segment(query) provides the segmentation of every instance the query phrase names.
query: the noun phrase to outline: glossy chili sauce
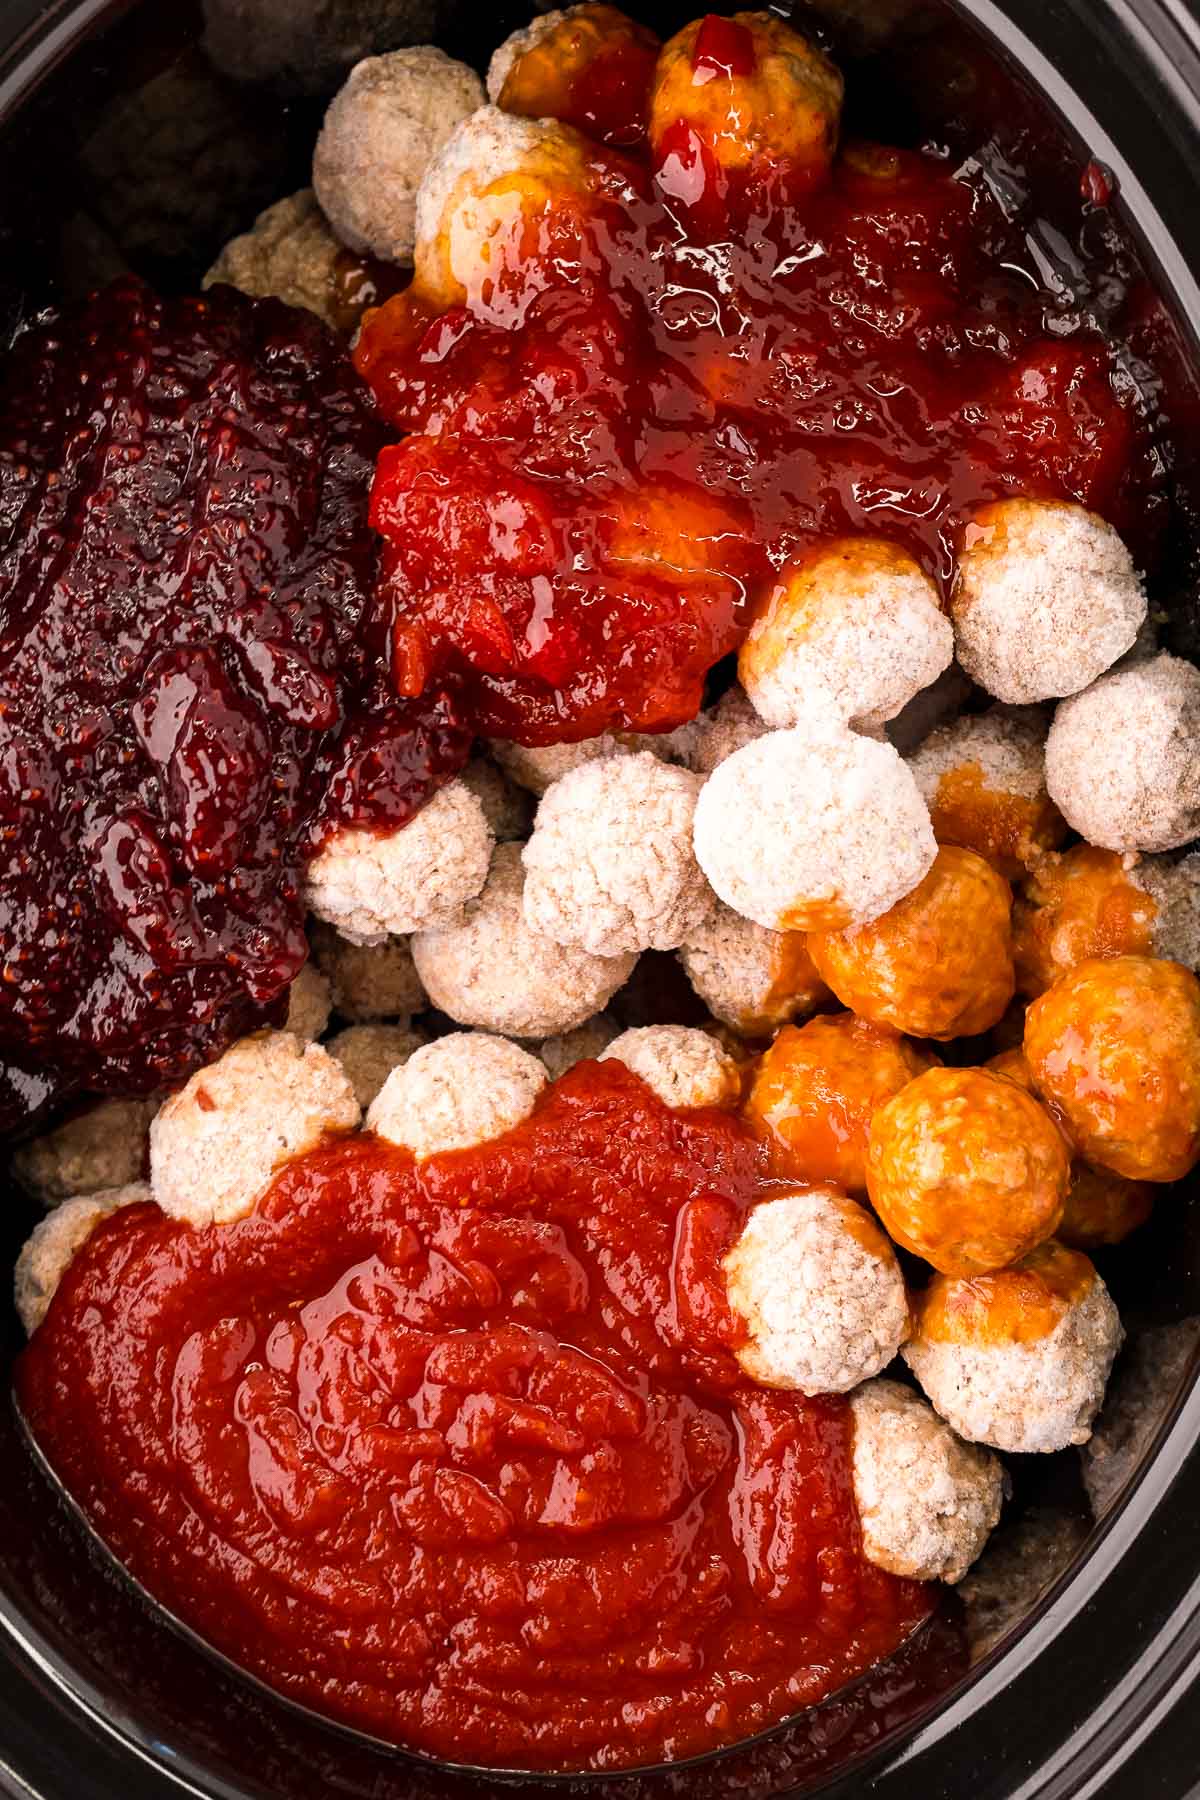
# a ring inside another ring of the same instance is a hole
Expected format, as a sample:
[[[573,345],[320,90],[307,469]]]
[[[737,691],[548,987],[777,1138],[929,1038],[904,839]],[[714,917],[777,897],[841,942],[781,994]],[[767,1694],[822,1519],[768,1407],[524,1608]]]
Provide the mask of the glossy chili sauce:
[[[669,129],[659,159],[595,147],[584,187],[530,214],[521,257],[470,303],[436,316],[416,289],[369,316],[355,356],[388,418],[410,435],[380,458],[371,515],[385,538],[383,596],[393,611],[393,666],[401,693],[447,677],[466,695],[483,729],[533,742],[585,736],[611,726],[666,729],[695,713],[708,667],[736,645],[783,563],[818,537],[869,532],[898,541],[947,589],[964,522],[975,507],[1011,495],[1074,498],[1110,518],[1145,563],[1159,513],[1160,476],[1131,384],[1110,345],[1038,284],[1019,220],[1007,218],[978,164],[858,144],[844,149],[826,186],[803,195],[785,180],[738,193],[696,154],[685,172]],[[693,52],[708,92],[732,83],[751,37],[704,28]]]
[[[761,1152],[743,1124],[720,1112],[672,1114],[620,1065],[581,1064],[559,1082],[526,1125],[492,1145],[415,1164],[367,1135],[332,1144],[286,1170],[249,1220],[192,1231],[141,1205],[105,1221],[72,1266],[18,1368],[18,1398],[38,1443],[105,1540],[158,1600],[284,1694],[368,1731],[453,1761],[550,1769],[614,1768],[685,1756],[737,1740],[825,1696],[895,1648],[930,1611],[929,1591],[864,1564],[851,1485],[847,1403],[758,1389],[739,1374],[718,1266],[748,1202],[766,1190]]]

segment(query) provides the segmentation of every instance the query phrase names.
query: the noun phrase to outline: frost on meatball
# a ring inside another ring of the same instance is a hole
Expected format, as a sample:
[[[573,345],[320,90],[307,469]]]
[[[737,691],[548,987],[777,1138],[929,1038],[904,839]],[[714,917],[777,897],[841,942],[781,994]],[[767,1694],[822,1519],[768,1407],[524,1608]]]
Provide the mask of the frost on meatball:
[[[935,1275],[920,1301],[913,1333],[901,1354],[937,1412],[964,1438],[1018,1454],[1050,1452],[1088,1440],[1123,1333],[1116,1308],[1088,1257],[1050,1242],[1013,1267],[964,1278]]]
[[[833,1188],[814,1188],[760,1203],[751,1211],[741,1234],[724,1261],[729,1302],[748,1334],[735,1353],[747,1375],[763,1385],[798,1390],[809,1395],[847,1391],[885,1368],[909,1333],[909,1307],[903,1277],[890,1243],[866,1211]]]
[[[418,933],[412,939],[413,958],[419,976],[433,1004],[458,1023],[515,1037],[540,1038],[573,1029],[600,1011],[633,971],[636,953],[600,957],[577,945],[562,945],[529,924],[523,904],[526,886],[520,844],[498,845],[483,893],[468,905],[461,923],[443,930]]]
[[[841,723],[875,729],[886,723],[947,667],[953,658],[954,635],[932,582],[908,554],[885,540],[862,537],[835,540],[814,550],[784,570],[766,608],[754,622],[738,656],[741,683],[759,715],[774,728],[799,724],[815,708]]]
[[[357,1126],[361,1113],[346,1075],[325,1049],[285,1032],[268,1032],[237,1041],[216,1063],[196,1073],[161,1109],[150,1127],[150,1167],[153,1196],[168,1215],[197,1226],[229,1223],[250,1213],[278,1168],[313,1149],[327,1133],[346,1132]]]
[[[418,1162],[444,1152],[470,1148],[506,1134],[528,1117],[547,1082],[547,1070],[539,1059],[510,1041],[480,1032],[453,1033],[421,1048],[390,1075],[367,1113],[366,1127],[391,1144],[409,1150]]]
[[[532,219],[540,232],[577,245],[579,222],[593,195],[600,170],[597,147],[558,121],[519,118],[486,105],[460,122],[428,166],[416,196],[415,289],[428,304],[438,309],[467,304],[477,315],[501,326],[511,321],[511,284],[525,292],[521,271],[526,259],[527,226]]]
[[[628,1029],[615,1038],[601,1054],[599,1060],[617,1060],[642,1080],[665,1106],[678,1109],[734,1105],[741,1094],[740,1066],[715,1037],[698,1028],[676,1025],[652,1025]]]
[[[494,840],[479,799],[458,779],[439,790],[406,825],[396,831],[378,834],[350,826],[336,831],[309,865],[306,878],[306,896],[309,909],[355,944],[378,945],[389,937],[448,926],[461,920],[465,904],[480,892],[487,877]]]
[[[591,761],[565,774],[543,797],[525,853],[525,915],[531,927],[560,944],[579,946],[597,956],[611,957],[647,949],[674,949],[705,921],[713,900],[692,848],[692,827],[701,780],[691,772],[666,764],[648,752]]]
[[[932,732],[909,758],[909,765],[930,812],[937,841],[971,850],[989,860],[1006,878],[1015,879],[1043,852],[1054,849],[1066,836],[1066,825],[1047,793],[1045,775],[1046,718],[1039,709],[994,707],[984,714],[965,716]]]
[[[999,1519],[1005,1488],[1004,1468],[993,1454],[956,1436],[927,1403],[898,1382],[879,1377],[863,1384],[852,1396],[853,1439],[852,1468],[865,1559],[897,1576],[913,1580],[957,1583],[976,1560]]]
[[[694,990],[714,1017],[743,1036],[764,1036],[796,1018],[811,1013],[828,995],[809,954],[804,933],[770,931],[718,902],[707,920],[680,949],[680,959]]]
[[[414,966],[409,937],[390,937],[378,944],[361,945],[350,942],[331,926],[317,921],[310,930],[313,960],[330,983],[334,1007],[341,1017],[353,1023],[381,1020],[404,1020],[427,1007],[427,999]]]
[[[479,800],[489,827],[498,843],[505,843],[525,838],[531,829],[534,809],[527,789],[489,758],[477,755],[461,771],[459,779]]]
[[[1113,672],[1058,707],[1046,744],[1046,777],[1049,794],[1071,827],[1093,845],[1119,851],[1160,851],[1178,847],[1200,834],[1200,671],[1184,660],[1163,654]]]
[[[330,981],[313,963],[305,963],[288,992],[288,1010],[284,1029],[305,1041],[315,1041],[323,1035],[328,1025],[332,1009],[332,993]]]
[[[67,1199],[36,1226],[20,1252],[15,1268],[14,1293],[16,1309],[27,1334],[31,1335],[43,1321],[64,1274],[97,1225],[119,1208],[151,1200],[150,1187],[141,1181]]]
[[[202,0],[205,24],[204,49],[215,66],[237,82],[268,84],[287,95],[316,95],[328,92],[359,59],[405,44],[421,43],[434,30],[440,9],[437,0]]]
[[[105,1189],[115,1189],[140,1180],[145,1170],[149,1126],[159,1106],[159,1099],[113,1099],[102,1100],[75,1114],[45,1134],[21,1144],[12,1154],[12,1174],[24,1189],[49,1209],[71,1196],[86,1195]]]
[[[538,1047],[538,1054],[545,1065],[551,1080],[555,1081],[580,1061],[597,1059],[620,1034],[621,1027],[608,1013],[600,1013],[571,1031],[545,1039]]]
[[[225,283],[253,297],[273,297],[315,313],[334,329],[342,329],[342,314],[336,287],[337,264],[343,250],[321,211],[312,188],[306,188],[271,205],[258,215],[251,229],[230,240],[205,275],[202,287]]]
[[[429,165],[459,125],[484,103],[483,87],[474,71],[430,45],[369,57],[356,65],[328,108],[313,156],[313,186],[321,207],[340,239],[352,248],[395,263],[410,263],[414,254],[417,192]]]
[[[819,723],[765,736],[727,757],[705,783],[696,808],[695,845],[698,862],[718,896],[735,911],[771,930],[832,930],[877,918],[916,887],[932,866],[937,848],[926,807],[904,762],[889,745]]]
[[[675,735],[681,742],[682,760],[693,771],[707,776],[736,751],[767,735],[768,728],[741,687],[736,686],[729,689],[713,707],[702,712],[691,723],[680,728]]]
[[[951,603],[958,659],[969,675],[997,699],[1019,705],[1078,693],[1110,668],[1133,644],[1147,614],[1147,600],[1129,554],[1117,533],[1102,519],[1071,503],[1010,500],[985,507],[968,527]]]
[[[375,1099],[393,1069],[400,1066],[427,1041],[425,1034],[408,1026],[374,1023],[350,1026],[336,1035],[327,1046],[328,1052],[340,1066],[352,1088],[359,1107],[365,1111]]]

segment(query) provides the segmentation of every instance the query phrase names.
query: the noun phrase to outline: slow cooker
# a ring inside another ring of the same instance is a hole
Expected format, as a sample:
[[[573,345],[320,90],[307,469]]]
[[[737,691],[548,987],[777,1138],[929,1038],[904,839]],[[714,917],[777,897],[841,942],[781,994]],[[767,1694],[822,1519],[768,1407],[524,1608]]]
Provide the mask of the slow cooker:
[[[617,1776],[531,1777],[446,1769],[370,1743],[278,1700],[158,1617],[93,1544],[30,1454],[11,1406],[0,1400],[0,1790],[17,1800],[94,1800],[115,1795],[435,1800],[503,1792],[673,1800],[813,1794],[904,1800],[1046,1800],[1085,1795],[1175,1800],[1200,1790],[1200,1560],[1193,1520],[1200,1502],[1200,1216],[1175,1192],[1120,1259],[1109,1278],[1131,1333],[1099,1431],[1107,1466],[1086,1494],[1073,1450],[1022,1469],[992,1573],[975,1584],[969,1668],[953,1659],[954,1617],[832,1702],[756,1740],[689,1765]],[[1166,579],[1166,646],[1194,658],[1200,648],[1200,236],[1200,9],[1195,0],[942,0],[920,6],[921,30],[890,37],[872,19],[897,14],[894,0],[808,0],[793,7],[777,5],[854,60],[857,130],[979,154],[1015,198],[1044,278],[1099,315],[1120,306],[1136,379],[1158,372],[1150,394],[1171,447],[1176,506]],[[223,241],[271,200],[299,185],[328,89],[325,71],[282,91],[215,81],[202,53],[203,17],[191,0],[0,0],[0,330],[5,338],[44,306],[131,267],[167,288],[193,286]],[[530,5],[398,4],[398,42],[426,35],[479,66]],[[155,116],[146,94],[163,74],[205,98],[197,116]],[[5,1194],[2,1228],[10,1263],[32,1219],[23,1199]],[[689,14],[674,5],[632,5],[629,10],[671,30]],[[955,1671],[934,1702],[913,1672],[932,1663]],[[16,1319],[4,1314],[5,1357],[18,1349]]]

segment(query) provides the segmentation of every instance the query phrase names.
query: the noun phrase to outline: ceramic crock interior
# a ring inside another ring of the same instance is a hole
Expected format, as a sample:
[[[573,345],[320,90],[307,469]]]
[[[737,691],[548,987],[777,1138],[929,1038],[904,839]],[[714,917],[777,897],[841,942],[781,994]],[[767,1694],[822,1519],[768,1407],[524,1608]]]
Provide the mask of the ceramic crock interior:
[[[272,200],[302,185],[325,98],[319,93],[290,98],[227,81],[204,59],[199,7],[143,3],[92,7],[100,23],[0,130],[0,167],[20,174],[0,184],[0,340],[47,303],[76,296],[128,266],[169,290],[193,287],[223,242]],[[0,1613],[76,1693],[152,1756],[166,1756],[213,1794],[337,1795],[424,1800],[481,1789],[468,1777],[399,1759],[292,1709],[244,1682],[159,1622],[90,1544],[28,1456],[9,1407],[0,1405]],[[1200,401],[1186,349],[1188,329],[1146,277],[1135,220],[1079,208],[1079,175],[1088,155],[949,1],[919,6],[920,29],[864,56],[861,22],[872,0],[817,0],[794,9],[847,63],[851,131],[892,142],[936,141],[978,156],[1028,220],[1032,260],[1069,287],[1080,310],[1125,321],[1135,379],[1151,356],[1164,382],[1148,399],[1161,414],[1164,441],[1194,445]],[[1181,1191],[1164,1195],[1149,1226],[1100,1261],[1129,1331],[1092,1452],[1014,1460],[1014,1496],[1003,1527],[962,1591],[955,1619],[975,1669],[1014,1639],[1055,1582],[1088,1579],[1087,1560],[1105,1521],[1127,1496],[1192,1376],[1200,1313],[1200,1239],[1194,1211]],[[602,1780],[614,1793],[716,1795],[744,1782],[758,1793],[802,1792],[911,1721],[924,1702],[905,1660],[863,1682],[833,1727],[814,1718],[673,1776]],[[1178,456],[1176,523],[1154,597],[1167,612],[1166,645],[1194,658],[1200,643],[1195,605],[1185,597],[1200,545],[1191,471]],[[483,8],[442,4],[436,41],[482,69],[493,46],[527,15],[530,3]],[[2,1247],[10,1264],[34,1217],[31,1205],[15,1192],[3,1194]],[[699,8],[627,2],[627,10],[667,32]],[[4,1311],[4,1356],[18,1350],[17,1322]],[[936,1641],[919,1652],[936,1663],[944,1647]]]

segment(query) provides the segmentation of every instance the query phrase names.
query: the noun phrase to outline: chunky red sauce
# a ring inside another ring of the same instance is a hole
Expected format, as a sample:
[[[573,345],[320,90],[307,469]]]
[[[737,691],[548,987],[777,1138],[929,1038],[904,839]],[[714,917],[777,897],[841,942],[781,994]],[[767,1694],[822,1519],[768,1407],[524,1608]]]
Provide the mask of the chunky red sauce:
[[[745,191],[710,169],[702,143],[688,161],[668,128],[658,159],[594,150],[594,199],[567,196],[527,222],[523,261],[491,286],[486,304],[433,316],[415,291],[370,314],[355,357],[390,421],[411,435],[380,457],[371,515],[384,536],[384,595],[394,614],[393,659],[401,693],[446,678],[461,688],[483,729],[533,742],[583,736],[611,726],[663,729],[692,716],[711,663],[734,647],[781,565],[817,537],[867,532],[899,540],[945,586],[964,521],[974,508],[1010,494],[1075,498],[1112,519],[1144,561],[1161,478],[1115,349],[1039,287],[1018,222],[1008,220],[980,170],[929,154],[850,146],[821,190],[807,194],[759,169]],[[754,47],[744,29],[710,20],[696,41],[697,80],[728,88]]]
[[[497,1143],[422,1165],[366,1136],[331,1145],[283,1173],[253,1217],[225,1229],[187,1230],[145,1205],[105,1222],[73,1265],[18,1368],[18,1397],[39,1444],[106,1541],[159,1600],[284,1694],[357,1726],[451,1760],[555,1769],[620,1767],[706,1751],[784,1718],[890,1653],[929,1612],[928,1591],[863,1563],[849,1471],[847,1405],[753,1388],[738,1371],[717,1268],[746,1204],[765,1189],[761,1153],[745,1127],[726,1114],[673,1115],[620,1065],[583,1064],[562,1080],[526,1125]]]

